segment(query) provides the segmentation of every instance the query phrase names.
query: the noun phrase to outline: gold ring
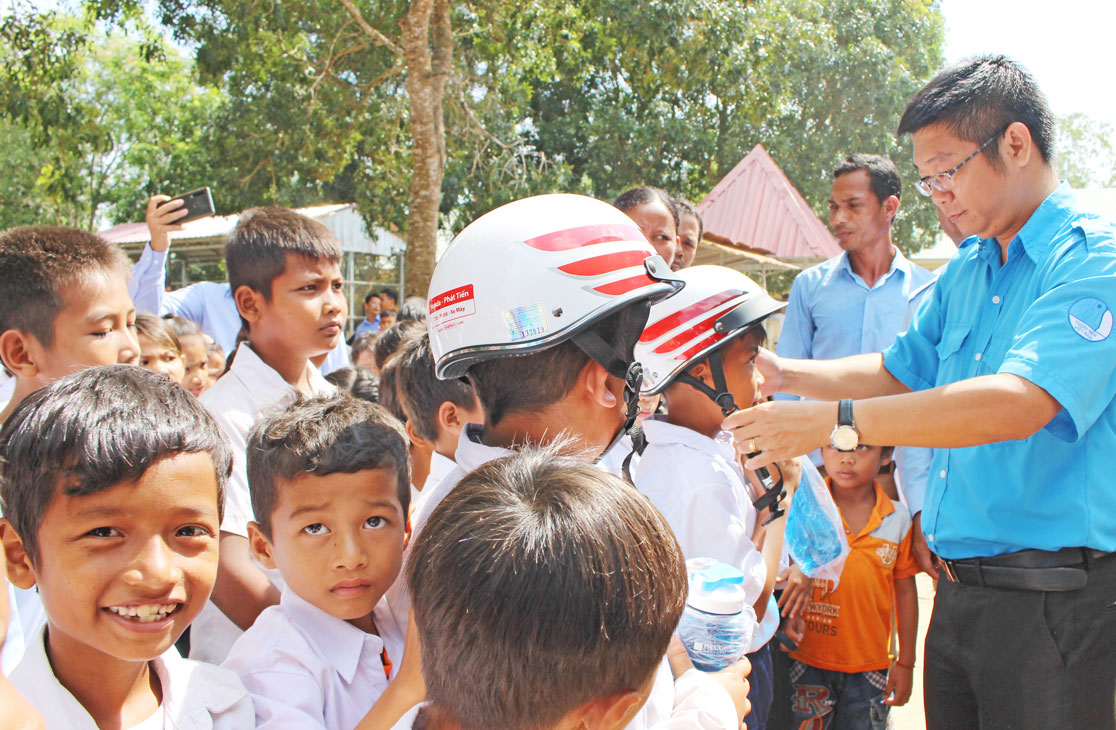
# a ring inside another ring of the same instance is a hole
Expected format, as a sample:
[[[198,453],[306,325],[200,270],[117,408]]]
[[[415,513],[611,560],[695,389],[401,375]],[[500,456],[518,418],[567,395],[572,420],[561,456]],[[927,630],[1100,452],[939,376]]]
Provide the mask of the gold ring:
[[[757,446],[754,438],[749,440],[750,453],[754,453],[758,451],[758,447]]]

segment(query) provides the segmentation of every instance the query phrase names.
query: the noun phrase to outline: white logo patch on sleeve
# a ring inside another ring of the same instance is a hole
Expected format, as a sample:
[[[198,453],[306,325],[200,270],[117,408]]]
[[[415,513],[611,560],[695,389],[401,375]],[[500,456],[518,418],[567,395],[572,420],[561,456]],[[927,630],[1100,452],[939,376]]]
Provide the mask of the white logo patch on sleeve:
[[[1113,313],[1102,300],[1092,297],[1085,297],[1076,301],[1070,308],[1068,314],[1068,320],[1070,325],[1076,333],[1086,340],[1093,342],[1103,341],[1110,336],[1113,326]]]

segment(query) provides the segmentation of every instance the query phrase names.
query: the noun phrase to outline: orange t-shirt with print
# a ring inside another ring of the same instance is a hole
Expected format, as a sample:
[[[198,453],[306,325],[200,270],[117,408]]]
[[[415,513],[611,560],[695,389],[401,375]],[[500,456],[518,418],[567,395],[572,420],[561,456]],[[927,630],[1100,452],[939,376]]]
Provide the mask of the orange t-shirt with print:
[[[867,523],[858,535],[853,535],[842,517],[850,550],[836,590],[830,591],[831,581],[815,580],[812,596],[803,613],[806,625],[803,639],[793,657],[814,667],[851,673],[887,669],[890,664],[889,648],[895,580],[914,576],[919,569],[911,553],[911,517],[906,508],[886,495],[879,484],[874,483],[876,503]]]

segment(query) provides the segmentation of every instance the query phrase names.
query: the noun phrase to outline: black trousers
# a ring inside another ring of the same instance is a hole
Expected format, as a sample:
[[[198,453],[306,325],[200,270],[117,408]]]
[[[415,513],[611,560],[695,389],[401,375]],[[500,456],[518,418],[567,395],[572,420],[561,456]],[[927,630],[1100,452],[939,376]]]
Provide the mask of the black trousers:
[[[1116,557],[1109,557],[1092,565],[1085,589],[1071,592],[1036,592],[1007,590],[952,583],[943,576],[939,583],[925,646],[924,691],[928,730],[1114,730],[1116,721]]]

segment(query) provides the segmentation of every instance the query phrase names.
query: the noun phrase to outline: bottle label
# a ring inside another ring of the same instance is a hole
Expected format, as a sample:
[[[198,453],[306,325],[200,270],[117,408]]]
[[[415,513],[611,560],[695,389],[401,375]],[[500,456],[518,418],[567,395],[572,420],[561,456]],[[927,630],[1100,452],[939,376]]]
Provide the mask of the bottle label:
[[[739,651],[739,647],[734,647],[732,644],[718,643],[694,642],[693,647],[695,651],[713,655],[730,655]]]

